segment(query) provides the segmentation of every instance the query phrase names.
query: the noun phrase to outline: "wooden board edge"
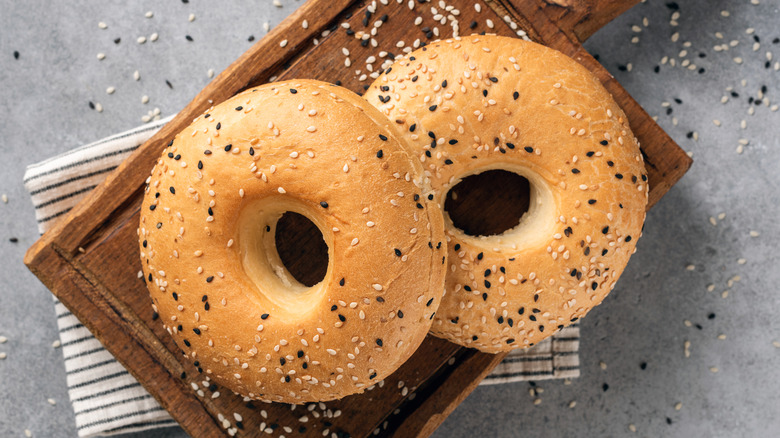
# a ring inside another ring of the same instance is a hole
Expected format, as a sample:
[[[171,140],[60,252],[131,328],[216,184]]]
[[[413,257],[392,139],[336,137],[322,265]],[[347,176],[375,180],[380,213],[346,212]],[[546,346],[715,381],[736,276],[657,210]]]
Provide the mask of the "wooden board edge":
[[[425,382],[429,387],[434,386],[421,401],[415,400],[417,406],[396,427],[391,436],[400,438],[413,437],[424,438],[430,436],[444,421],[474,390],[487,375],[505,358],[508,353],[490,354],[467,348],[461,348],[461,354],[457,356],[458,365],[447,366],[445,372],[434,378],[435,382]]]
[[[102,344],[104,340],[102,333],[109,333],[120,338],[120,342],[113,338],[112,343],[118,347],[110,351],[129,373],[141,383],[147,376],[139,375],[138,370],[143,367],[150,372],[160,373],[159,379],[155,379],[155,388],[148,388],[142,384],[165,410],[172,414],[188,433],[194,436],[222,436],[222,429],[214,417],[210,415],[202,401],[184,387],[184,383],[171,374],[165,365],[147,351],[146,346],[138,343],[134,337],[112,318],[101,318],[99,321],[89,317],[90,313],[102,313],[110,303],[102,302],[98,291],[94,291],[95,286],[86,278],[53,246],[48,246],[36,253],[36,264],[33,271],[47,288],[51,290],[60,301]],[[137,366],[128,366],[129,362]]]

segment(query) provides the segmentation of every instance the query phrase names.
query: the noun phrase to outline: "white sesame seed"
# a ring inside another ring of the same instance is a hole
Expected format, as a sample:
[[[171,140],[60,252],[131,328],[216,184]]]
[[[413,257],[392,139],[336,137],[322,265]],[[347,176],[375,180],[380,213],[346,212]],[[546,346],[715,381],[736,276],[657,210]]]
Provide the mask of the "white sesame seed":
[[[153,13],[152,11],[149,11],[145,13],[145,17],[148,18],[152,18],[154,14]]]
[[[308,132],[314,132],[318,129],[314,126],[309,126],[307,129]]]
[[[114,93],[116,91],[115,87],[111,86],[106,89],[106,93],[110,95]]]
[[[338,353],[334,350],[332,349],[328,349],[325,351],[331,355],[335,356]]]
[[[106,55],[103,53],[98,53],[97,55],[97,59],[100,60],[101,60],[105,59]]]
[[[278,192],[282,194],[286,193],[285,189],[283,187],[279,187],[278,190]]]
[[[7,353],[3,352],[0,352],[0,360],[3,360],[7,358]]]
[[[61,347],[61,342],[60,340],[56,340],[52,342],[52,348],[56,348],[54,349]]]
[[[144,44],[147,40],[145,36],[141,36],[137,38],[137,43],[140,44]]]
[[[56,405],[56,400],[52,398],[48,398],[47,401],[49,404],[53,406]]]
[[[351,242],[351,246],[354,246],[358,244],[359,243],[359,239],[358,238],[354,238]]]
[[[372,286],[375,290],[380,291],[383,289],[382,285],[378,284],[373,284]]]
[[[149,38],[150,41],[153,42],[157,41],[159,37],[158,33],[154,32],[156,33],[152,33]]]
[[[193,22],[196,18],[197,17],[193,14],[190,14],[188,17],[188,21],[191,22]]]
[[[286,39],[282,41],[279,44],[280,47],[284,48],[288,44],[288,40]]]

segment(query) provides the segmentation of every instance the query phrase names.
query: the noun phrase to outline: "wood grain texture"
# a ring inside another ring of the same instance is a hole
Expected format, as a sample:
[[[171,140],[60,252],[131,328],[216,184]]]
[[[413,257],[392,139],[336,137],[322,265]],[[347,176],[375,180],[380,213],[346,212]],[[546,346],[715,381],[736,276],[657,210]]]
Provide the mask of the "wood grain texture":
[[[559,27],[579,42],[585,42],[591,35],[618,16],[632,7],[640,0],[534,0],[544,12],[546,16]],[[510,0],[514,4],[528,3],[524,1]]]
[[[368,436],[376,432],[383,436],[428,436],[504,356],[487,355],[430,336],[407,363],[373,390],[334,402],[295,407],[289,405],[249,402],[206,381],[197,364],[186,359],[152,312],[146,286],[136,275],[139,269],[136,234],[144,180],[163,147],[199,113],[242,90],[278,78],[314,78],[340,84],[359,93],[372,82],[371,73],[380,70],[383,59],[378,53],[400,54],[404,47],[426,42],[451,35],[452,25],[433,21],[429,4],[412,12],[405,2],[378,6],[376,13],[367,14],[369,4],[345,0],[309,0],[208,85],[180,114],[140,148],[83,202],[29,249],[24,262],[95,335],[192,436],[225,436],[230,428],[239,436],[281,436],[331,436]],[[482,31],[510,36],[516,33],[503,18],[509,15],[531,38],[568,54],[594,72],[628,114],[632,128],[640,141],[648,164],[651,206],[685,173],[691,161],[600,64],[583,50],[580,40],[634,2],[595,1],[586,9],[580,0],[545,2],[540,0],[480,1],[482,12],[475,11],[474,0],[449,0],[461,12],[457,18],[463,34]],[[306,267],[323,262],[296,247],[315,237],[311,228],[291,227],[283,247],[289,246],[301,276],[317,274]],[[521,194],[512,199],[493,199],[497,228],[517,220],[519,210],[510,208]],[[453,214],[469,215],[474,206],[468,201],[451,206]],[[369,70],[365,60],[371,56],[379,58]],[[469,198],[482,196],[476,184]],[[345,66],[345,49],[349,53],[350,67]],[[412,24],[418,16],[425,18],[419,26]],[[304,17],[310,23],[307,30],[301,26]],[[381,21],[375,36],[370,32]],[[552,13],[562,7],[566,13]]]

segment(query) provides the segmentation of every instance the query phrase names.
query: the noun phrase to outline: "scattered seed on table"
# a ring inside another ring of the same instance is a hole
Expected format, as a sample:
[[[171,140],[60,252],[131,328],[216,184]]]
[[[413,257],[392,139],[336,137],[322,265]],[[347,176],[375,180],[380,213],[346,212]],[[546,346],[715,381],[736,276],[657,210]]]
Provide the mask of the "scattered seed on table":
[[[54,349],[61,347],[61,342],[60,340],[56,340],[52,342],[52,348],[56,348]]]

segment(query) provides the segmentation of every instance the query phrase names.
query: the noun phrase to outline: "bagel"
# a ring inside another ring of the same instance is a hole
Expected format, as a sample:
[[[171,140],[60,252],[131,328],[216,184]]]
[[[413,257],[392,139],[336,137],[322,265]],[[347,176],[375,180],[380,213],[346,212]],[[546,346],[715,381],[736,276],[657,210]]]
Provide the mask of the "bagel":
[[[371,85],[364,97],[392,120],[399,136],[406,136],[424,168],[436,202],[443,206],[449,190],[469,175],[499,169],[517,173],[530,181],[530,207],[517,226],[494,236],[471,236],[456,228],[448,214],[444,211],[449,257],[445,296],[435,318],[431,333],[459,344],[492,353],[533,345],[583,316],[606,297],[623,271],[641,233],[648,196],[647,178],[640,149],[623,112],[593,74],[564,54],[540,45],[512,38],[476,35],[434,42],[395,61]]]
[[[413,353],[425,337],[441,299],[446,268],[443,220],[437,206],[422,196],[422,170],[418,160],[413,160],[377,109],[346,89],[315,81],[276,82],[248,90],[206,111],[168,145],[149,176],[141,209],[139,237],[143,273],[153,300],[153,307],[177,344],[205,376],[248,398],[294,403],[336,399],[364,390],[388,376]],[[310,288],[298,282],[283,265],[275,246],[275,225],[285,211],[304,215],[318,227],[328,248],[329,263],[323,280]]]

